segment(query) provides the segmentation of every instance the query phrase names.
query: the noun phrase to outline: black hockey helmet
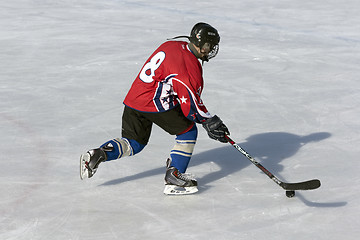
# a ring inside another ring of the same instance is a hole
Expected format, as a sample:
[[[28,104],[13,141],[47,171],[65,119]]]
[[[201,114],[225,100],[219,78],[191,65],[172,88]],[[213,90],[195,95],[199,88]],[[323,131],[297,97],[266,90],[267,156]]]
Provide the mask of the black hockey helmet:
[[[193,44],[201,49],[209,49],[210,51],[207,57],[203,60],[207,61],[217,55],[219,48],[220,37],[218,32],[215,28],[208,24],[207,23],[200,22],[196,24],[195,24],[191,31],[189,39],[192,44],[193,42]]]
[[[201,59],[204,61],[207,61],[212,58],[216,56],[219,50],[219,46],[220,38],[218,31],[213,27],[206,23],[200,22],[196,24],[195,24],[192,29],[190,35],[191,36],[179,36],[171,39],[184,38],[182,37],[188,38],[190,42],[201,49],[205,49],[209,51],[209,54]]]

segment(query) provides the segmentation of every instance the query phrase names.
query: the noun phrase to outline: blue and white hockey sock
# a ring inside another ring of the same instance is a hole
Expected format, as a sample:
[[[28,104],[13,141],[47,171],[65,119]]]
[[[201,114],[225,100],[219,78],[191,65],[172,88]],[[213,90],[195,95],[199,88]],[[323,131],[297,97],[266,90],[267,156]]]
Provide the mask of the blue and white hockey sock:
[[[194,125],[188,132],[187,132],[183,134],[179,135],[176,136],[176,141],[175,145],[171,151],[170,155],[171,157],[171,162],[170,167],[174,167],[178,169],[181,173],[185,173],[192,155],[196,142],[197,136],[197,128],[195,124]]]
[[[141,144],[134,140],[130,140],[126,138],[117,138],[107,142],[100,146],[105,152],[107,156],[107,161],[118,159],[122,157],[135,155],[136,154],[140,152],[145,146],[146,145]]]

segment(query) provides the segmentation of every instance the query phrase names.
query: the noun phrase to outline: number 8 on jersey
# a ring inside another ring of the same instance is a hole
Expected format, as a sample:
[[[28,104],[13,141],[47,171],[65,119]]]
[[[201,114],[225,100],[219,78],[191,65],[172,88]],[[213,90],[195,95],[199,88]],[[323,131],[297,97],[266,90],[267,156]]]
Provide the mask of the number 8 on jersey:
[[[159,68],[162,62],[163,62],[165,58],[165,54],[162,50],[161,52],[159,52],[151,58],[151,59],[148,63],[144,65],[143,69],[141,70],[139,78],[144,82],[147,83],[151,83],[153,80],[154,75],[155,77],[155,70]]]

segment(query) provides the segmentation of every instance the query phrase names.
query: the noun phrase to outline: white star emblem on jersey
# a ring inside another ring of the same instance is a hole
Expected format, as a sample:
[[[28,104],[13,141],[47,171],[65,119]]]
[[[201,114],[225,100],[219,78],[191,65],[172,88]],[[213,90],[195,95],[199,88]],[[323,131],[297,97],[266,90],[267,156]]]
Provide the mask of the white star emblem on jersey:
[[[186,103],[187,99],[187,97],[186,99],[183,95],[180,99],[181,101],[181,103]]]

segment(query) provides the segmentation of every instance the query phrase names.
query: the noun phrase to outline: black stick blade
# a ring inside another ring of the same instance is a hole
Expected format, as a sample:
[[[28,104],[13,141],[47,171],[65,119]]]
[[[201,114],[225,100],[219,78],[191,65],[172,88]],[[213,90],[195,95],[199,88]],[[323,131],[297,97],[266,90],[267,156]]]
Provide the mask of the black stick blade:
[[[285,182],[280,183],[280,186],[285,190],[295,191],[296,190],[311,190],[319,188],[321,185],[321,184],[320,180],[316,179],[314,179],[309,181],[294,183],[283,183]]]

